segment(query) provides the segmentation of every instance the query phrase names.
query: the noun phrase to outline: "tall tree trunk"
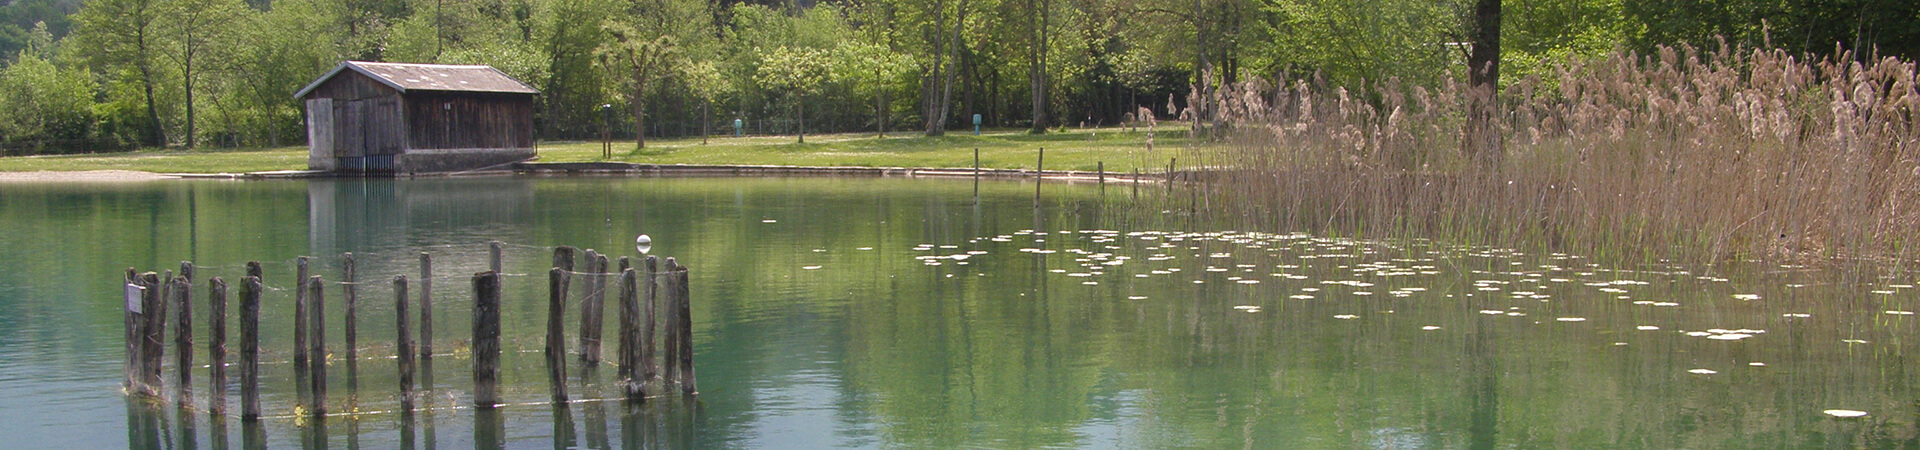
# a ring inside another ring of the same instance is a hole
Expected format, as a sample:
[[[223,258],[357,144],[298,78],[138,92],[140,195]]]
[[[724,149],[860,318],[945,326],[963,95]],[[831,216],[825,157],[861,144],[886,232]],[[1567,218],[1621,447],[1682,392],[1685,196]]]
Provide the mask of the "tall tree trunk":
[[[1472,48],[1468,59],[1469,67],[1469,110],[1463,142],[1467,154],[1497,160],[1501,158],[1502,144],[1497,126],[1498,108],[1497,94],[1498,90],[1500,55],[1501,0],[1476,0],[1471,30]]]
[[[877,119],[878,137],[885,138],[886,134],[887,119],[888,121],[886,106],[886,90],[883,82],[881,87],[877,89],[876,115]]]
[[[183,62],[183,73],[186,120],[186,126],[184,138],[185,148],[192,149],[196,144],[196,111],[194,101],[194,90],[193,59],[195,51],[193,47],[191,31],[187,37],[187,48],[184,53]]]
[[[151,26],[151,22],[145,22],[139,25],[139,31],[136,31],[136,44],[138,63],[150,127],[148,131],[148,145],[156,147],[164,147],[167,141],[164,128],[158,115],[154,92],[154,86],[155,82],[152,75],[151,56],[147,42],[146,29]],[[144,15],[144,1],[141,14]]]
[[[1029,73],[1032,123],[1029,134],[1042,134],[1046,132],[1048,122],[1046,98],[1046,58],[1048,43],[1047,29],[1049,25],[1049,6],[1046,0],[1028,0],[1029,12],[1030,44],[1029,53]]]
[[[708,143],[710,136],[711,115],[710,110],[711,100],[703,99],[702,110],[702,116],[703,118],[701,127],[702,135],[702,144],[704,145]]]
[[[1211,68],[1207,49],[1208,45],[1207,26],[1205,18],[1205,7],[1202,0],[1194,0],[1193,18],[1196,29],[1196,41],[1195,92],[1189,105],[1190,118],[1191,122],[1190,136],[1198,139],[1203,131],[1201,124],[1207,110],[1207,105],[1211,92]]]
[[[645,72],[641,70],[636,70],[636,79],[633,94],[633,112],[636,131],[636,149],[644,149],[646,129],[645,114],[646,107],[644,97],[646,83]]]
[[[796,108],[797,130],[798,143],[804,144],[805,129],[804,104],[804,96],[796,96]]]

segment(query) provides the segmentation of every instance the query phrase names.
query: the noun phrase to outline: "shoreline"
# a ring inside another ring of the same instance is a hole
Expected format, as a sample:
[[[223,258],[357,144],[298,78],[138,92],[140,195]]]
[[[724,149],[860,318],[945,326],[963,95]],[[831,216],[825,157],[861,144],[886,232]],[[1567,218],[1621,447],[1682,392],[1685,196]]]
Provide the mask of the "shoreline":
[[[1007,179],[1039,178],[1043,180],[1075,182],[1151,183],[1164,181],[1164,173],[1130,173],[1017,169],[818,166],[668,164],[650,164],[607,162],[583,162],[579,163],[518,163],[505,167],[459,172],[381,175],[377,174],[366,178],[422,178],[490,176],[626,176],[649,177],[674,176],[854,176],[929,178],[984,178]],[[0,183],[123,183],[183,179],[214,179],[247,180],[334,178],[352,178],[360,175],[308,170],[291,170],[239,173],[161,173],[127,170],[0,172]]]

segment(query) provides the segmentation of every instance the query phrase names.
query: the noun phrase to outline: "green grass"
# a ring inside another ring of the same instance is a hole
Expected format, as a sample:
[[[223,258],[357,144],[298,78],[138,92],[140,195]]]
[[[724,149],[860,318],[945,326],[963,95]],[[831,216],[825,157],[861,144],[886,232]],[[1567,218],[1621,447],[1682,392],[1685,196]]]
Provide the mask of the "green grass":
[[[1154,150],[1148,151],[1146,131],[1121,128],[1079,129],[1033,136],[1022,130],[989,130],[976,137],[969,131],[929,138],[913,132],[890,133],[888,138],[877,138],[873,133],[809,135],[805,144],[796,143],[793,136],[714,137],[704,145],[699,138],[649,139],[645,149],[635,149],[633,141],[614,141],[612,158],[602,158],[601,143],[589,141],[540,142],[540,162],[611,161],[656,164],[776,165],[819,166],[957,168],[972,168],[973,149],[979,148],[982,168],[1034,168],[1038,148],[1046,147],[1046,169],[1093,171],[1102,161],[1109,172],[1164,169],[1168,158],[1181,157],[1189,150],[1184,130],[1164,128],[1154,136]],[[306,169],[306,147],[284,147],[267,149],[151,150],[121,153],[0,158],[0,172],[41,171],[126,170],[162,173],[230,173]]]

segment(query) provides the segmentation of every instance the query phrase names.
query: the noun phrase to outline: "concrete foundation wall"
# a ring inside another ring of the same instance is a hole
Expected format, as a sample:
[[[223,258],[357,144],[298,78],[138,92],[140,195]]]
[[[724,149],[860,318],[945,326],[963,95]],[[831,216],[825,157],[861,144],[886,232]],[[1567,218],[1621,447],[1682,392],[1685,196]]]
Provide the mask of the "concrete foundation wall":
[[[396,157],[395,168],[396,173],[416,173],[453,172],[478,169],[523,161],[533,158],[536,154],[533,148],[518,148],[514,149],[410,149]]]

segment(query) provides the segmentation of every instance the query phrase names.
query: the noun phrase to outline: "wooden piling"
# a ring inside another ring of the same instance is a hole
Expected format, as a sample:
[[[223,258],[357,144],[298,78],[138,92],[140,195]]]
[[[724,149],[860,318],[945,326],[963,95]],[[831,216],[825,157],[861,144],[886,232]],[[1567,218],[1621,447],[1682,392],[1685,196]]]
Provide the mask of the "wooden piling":
[[[498,393],[500,349],[500,286],[499,273],[490,271],[475,274],[472,280],[475,302],[473,309],[472,343],[474,392],[473,396],[476,408],[493,409],[500,401]]]
[[[321,416],[326,414],[327,363],[328,355],[324,337],[325,331],[325,323],[323,286],[324,282],[321,276],[316,275],[309,278],[307,285],[309,290],[308,298],[310,315],[309,342],[311,346],[309,353],[309,367],[311,382],[311,397],[308,408],[312,415]]]
[[[418,342],[420,360],[424,363],[430,364],[432,358],[433,346],[432,307],[432,263],[431,256],[425,252],[421,252],[419,256],[420,262],[420,281],[419,308],[420,319],[419,323],[420,335]],[[431,385],[422,387],[431,389]]]
[[[161,363],[164,357],[164,344],[163,337],[166,324],[168,295],[166,285],[162,284],[162,278],[149,272],[143,275],[143,281],[148,288],[142,300],[145,313],[142,343],[143,347],[141,376],[144,384],[143,391],[145,395],[157,397],[162,386],[161,373]],[[165,276],[170,279],[172,275],[170,271]]]
[[[398,275],[393,280],[395,292],[396,344],[400,394],[400,401],[403,409],[412,410],[414,398],[414,382],[415,360],[414,346],[409,326],[408,307],[408,278],[404,275]]]
[[[563,402],[567,400],[566,381],[566,365],[564,337],[564,314],[566,303],[565,291],[568,276],[565,270],[559,267],[553,267],[549,273],[549,292],[548,319],[546,325],[546,336],[544,352],[550,380],[552,397],[555,402]]]
[[[240,319],[241,327],[241,361],[240,372],[242,415],[242,421],[257,421],[261,414],[258,385],[259,341],[258,327],[260,299],[264,287],[260,277],[251,275],[243,279],[241,294]],[[251,267],[258,266],[256,262],[248,264]]]
[[[307,286],[309,279],[309,263],[307,257],[296,257],[296,277],[295,290],[293,363],[297,386],[308,386],[305,376],[307,372],[309,359],[308,350],[308,341],[309,307]]]
[[[357,316],[356,309],[357,299],[355,258],[351,251],[343,254],[342,265],[342,276],[343,284],[342,291],[344,307],[344,338],[345,360],[349,362],[349,380],[356,380],[354,362],[357,361]]]
[[[123,387],[126,393],[131,394],[136,393],[139,380],[140,354],[139,340],[144,334],[140,326],[143,320],[143,315],[137,312],[142,310],[141,300],[143,289],[139,284],[139,277],[134,268],[128,267],[125,274],[122,300],[124,357],[123,362]]]
[[[176,361],[176,404],[183,407],[190,406],[192,402],[191,376],[193,364],[193,344],[191,303],[192,293],[192,286],[185,275],[174,278],[171,286],[175,312],[176,324],[174,332],[174,338]],[[188,264],[184,263],[182,273],[191,273]]]
[[[673,285],[675,289],[673,296],[676,300],[678,312],[676,316],[680,322],[676,330],[680,333],[679,372],[682,393],[686,395],[698,394],[694,365],[694,357],[692,337],[692,322],[690,310],[690,281],[688,268],[678,265],[672,258],[668,258],[668,265],[674,269],[671,273],[674,280]]]
[[[489,254],[490,270],[496,274],[503,273],[503,243],[499,241],[491,241],[489,244]]]
[[[678,309],[672,295],[677,289],[674,285],[676,278],[671,274],[678,268],[674,258],[668,257],[661,266],[662,271],[656,278],[659,285],[657,295],[661,304],[660,316],[661,330],[661,351],[660,358],[662,386],[669,386],[678,379],[678,365],[681,335],[679,331],[680,322],[677,316]]]
[[[630,268],[624,268],[619,279],[619,316],[618,375],[629,399],[640,398],[642,380],[637,380],[635,368],[638,358],[638,332],[637,324],[639,309],[636,272]],[[622,258],[623,265],[627,262],[627,258]]]
[[[1035,183],[1034,206],[1039,208],[1041,196],[1041,183],[1044,177],[1044,147],[1040,147],[1038,153],[1035,175]]]
[[[209,394],[208,412],[215,416],[223,416],[226,410],[226,387],[227,383],[226,368],[227,345],[226,340],[226,314],[228,285],[221,277],[214,277],[209,280],[208,314]]]
[[[658,260],[656,256],[649,255],[643,260],[641,270],[644,274],[641,284],[642,296],[641,303],[638,357],[637,364],[641,383],[651,382],[654,377],[658,375],[655,353],[656,312],[658,308]]]
[[[604,286],[602,272],[605,259],[594,250],[588,249],[585,254],[585,273],[591,274],[585,279],[584,288],[581,298],[581,308],[578,345],[581,360],[591,367],[599,362],[599,330],[602,319],[601,313],[603,305],[599,302]]]

